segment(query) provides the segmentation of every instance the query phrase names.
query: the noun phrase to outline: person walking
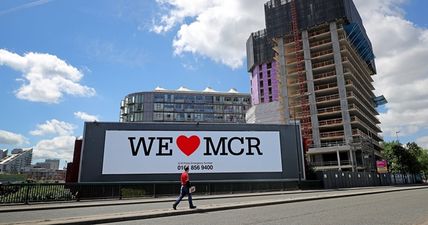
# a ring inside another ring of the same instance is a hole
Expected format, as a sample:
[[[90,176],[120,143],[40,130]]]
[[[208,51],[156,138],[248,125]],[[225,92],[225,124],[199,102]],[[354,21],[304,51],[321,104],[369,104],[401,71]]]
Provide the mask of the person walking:
[[[188,195],[189,207],[191,209],[197,208],[194,206],[192,200],[192,196],[190,192],[190,181],[188,172],[189,170],[189,166],[187,165],[184,166],[184,171],[182,172],[180,180],[181,182],[180,196],[177,199],[173,205],[173,209],[176,210],[176,208],[184,196]]]

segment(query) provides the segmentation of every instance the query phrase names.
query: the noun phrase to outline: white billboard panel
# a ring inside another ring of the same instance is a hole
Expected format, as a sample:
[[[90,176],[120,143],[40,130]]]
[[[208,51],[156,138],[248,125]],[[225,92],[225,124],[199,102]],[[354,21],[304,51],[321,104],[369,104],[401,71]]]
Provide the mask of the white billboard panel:
[[[189,165],[192,173],[229,173],[252,172],[282,172],[282,165],[280,131],[146,131],[106,130],[102,170],[102,174],[157,174],[178,173],[183,170],[184,165]]]

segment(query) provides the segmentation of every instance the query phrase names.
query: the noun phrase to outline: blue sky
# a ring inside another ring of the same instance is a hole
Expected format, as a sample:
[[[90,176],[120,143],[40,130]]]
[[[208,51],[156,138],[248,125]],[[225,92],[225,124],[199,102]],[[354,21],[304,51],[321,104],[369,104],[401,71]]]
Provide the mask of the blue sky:
[[[125,95],[133,92],[153,90],[157,86],[169,89],[176,89],[181,86],[196,90],[203,90],[207,85],[220,92],[235,88],[242,92],[249,92],[249,79],[245,67],[245,41],[251,31],[255,31],[264,27],[263,0],[239,1],[178,0],[144,1],[118,0],[91,1],[41,0],[0,0],[0,85],[0,100],[2,104],[0,122],[0,148],[35,147],[35,160],[53,157],[71,161],[73,137],[82,135],[84,120],[119,121],[119,103]],[[396,36],[395,46],[412,43],[409,49],[420,49],[407,52],[412,57],[420,58],[428,55],[427,40],[428,19],[424,11],[428,8],[427,0],[376,0],[372,1],[356,0],[374,45],[379,73],[377,80],[379,92],[386,95],[391,105],[386,107],[381,116],[386,140],[394,140],[396,131],[403,142],[418,140],[421,145],[428,146],[428,132],[425,128],[428,122],[424,117],[428,105],[421,101],[405,108],[400,108],[407,99],[395,94],[394,88],[401,83],[393,76],[402,76],[400,70],[405,70],[405,65],[395,70],[380,69],[394,67],[387,64],[394,62],[396,55],[385,42],[385,36],[375,31],[373,23],[379,20],[384,28],[381,32],[388,32],[393,29],[406,33],[405,37]],[[409,74],[411,81],[426,80],[427,66],[422,62],[412,67],[420,69]],[[422,89],[409,93],[408,99],[428,97],[428,92]],[[414,123],[409,119],[421,116],[421,121]],[[405,113],[415,107],[410,115]],[[52,66],[58,69],[51,71]],[[384,3],[388,7],[380,7]],[[396,117],[406,115],[401,119]]]

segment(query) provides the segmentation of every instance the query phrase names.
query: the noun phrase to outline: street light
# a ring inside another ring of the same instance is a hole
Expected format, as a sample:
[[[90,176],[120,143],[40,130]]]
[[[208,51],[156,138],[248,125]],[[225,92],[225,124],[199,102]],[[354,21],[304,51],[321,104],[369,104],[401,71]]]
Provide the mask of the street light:
[[[296,106],[293,111],[293,116],[294,122],[295,128],[294,126],[295,131],[295,135],[296,143],[295,141],[296,147],[296,152],[297,158],[298,164],[297,162],[298,170],[298,187],[300,190],[301,185],[302,173],[302,168],[300,156],[302,154],[299,154],[299,146],[301,146],[301,143],[299,142],[298,133],[297,125],[296,112]],[[295,97],[298,98],[301,100],[302,97],[307,97],[313,94],[311,93],[307,92],[300,96]],[[300,121],[299,124],[301,124]],[[303,148],[302,151],[303,153]]]
[[[396,136],[396,141],[399,142],[398,133],[400,133],[400,131],[397,131],[395,132]]]

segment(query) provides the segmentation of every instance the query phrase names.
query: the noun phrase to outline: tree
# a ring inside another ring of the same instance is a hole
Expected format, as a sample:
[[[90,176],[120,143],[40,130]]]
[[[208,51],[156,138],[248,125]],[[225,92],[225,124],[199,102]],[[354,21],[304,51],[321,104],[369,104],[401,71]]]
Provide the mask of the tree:
[[[384,142],[384,149],[383,153],[385,158],[388,162],[391,172],[411,173],[415,173],[414,174],[423,172],[428,175],[428,152],[419,146],[414,142],[409,142],[404,146],[396,140],[391,142]]]

